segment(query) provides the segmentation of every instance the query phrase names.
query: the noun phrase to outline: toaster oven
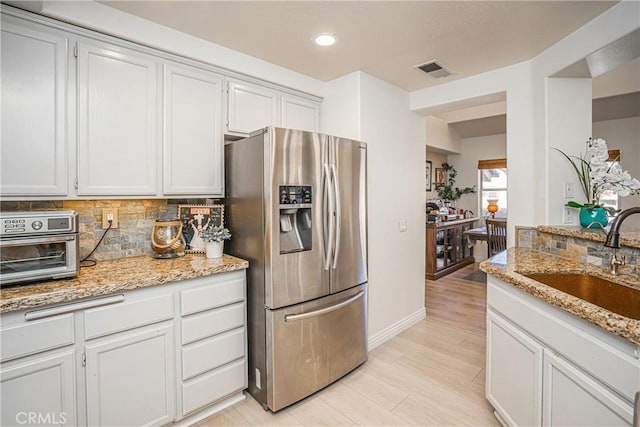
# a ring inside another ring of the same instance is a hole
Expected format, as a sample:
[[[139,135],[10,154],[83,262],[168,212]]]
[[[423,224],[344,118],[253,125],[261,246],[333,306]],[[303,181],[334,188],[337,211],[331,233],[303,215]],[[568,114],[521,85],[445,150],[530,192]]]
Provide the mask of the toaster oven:
[[[35,211],[31,212],[6,212],[0,213],[0,287],[42,280],[66,278],[76,276],[79,271],[79,241],[78,236],[77,213],[73,211]]]

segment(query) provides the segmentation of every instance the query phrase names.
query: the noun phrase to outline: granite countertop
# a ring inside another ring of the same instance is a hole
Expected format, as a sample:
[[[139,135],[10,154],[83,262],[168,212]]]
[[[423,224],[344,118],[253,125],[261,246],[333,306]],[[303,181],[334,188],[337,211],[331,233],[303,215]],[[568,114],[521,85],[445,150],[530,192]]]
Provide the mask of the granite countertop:
[[[605,243],[607,232],[609,230],[599,229],[587,229],[580,226],[561,226],[545,225],[536,227],[539,232],[577,238],[592,241]],[[621,231],[619,241],[620,245],[635,248],[640,248],[640,232]]]
[[[79,275],[71,279],[42,282],[0,289],[0,313],[4,313],[53,304],[68,302],[84,298],[106,295],[141,288],[160,285],[172,282],[239,270],[248,268],[248,262],[229,255],[214,259],[208,259],[204,255],[188,254],[183,257],[171,259],[156,259],[150,256],[139,256],[98,262],[94,267],[82,267]]]
[[[538,273],[585,273],[640,290],[640,280],[635,276],[624,274],[613,276],[605,272],[604,269],[582,264],[570,259],[527,248],[512,248],[480,263],[480,269],[485,272],[513,285],[522,290],[602,328],[634,343],[640,345],[640,321],[617,314],[524,276],[523,274]]]

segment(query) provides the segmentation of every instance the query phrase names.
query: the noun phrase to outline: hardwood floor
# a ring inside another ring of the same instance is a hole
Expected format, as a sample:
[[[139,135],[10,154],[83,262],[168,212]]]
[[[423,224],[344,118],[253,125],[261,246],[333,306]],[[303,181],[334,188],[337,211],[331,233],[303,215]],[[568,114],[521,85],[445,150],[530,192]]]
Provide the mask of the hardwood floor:
[[[477,271],[477,265],[471,265],[436,281],[425,280],[427,318],[370,352],[369,359],[365,364],[336,383],[294,405],[275,414],[265,411],[249,394],[244,401],[201,422],[199,426],[382,426],[499,426],[492,409],[484,397],[485,357],[485,284],[464,278]]]

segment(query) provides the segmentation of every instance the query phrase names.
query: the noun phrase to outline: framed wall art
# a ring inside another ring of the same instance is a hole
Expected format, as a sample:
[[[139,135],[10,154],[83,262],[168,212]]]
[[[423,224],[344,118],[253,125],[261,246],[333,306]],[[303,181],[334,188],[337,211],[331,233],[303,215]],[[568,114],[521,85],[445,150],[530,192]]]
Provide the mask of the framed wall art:
[[[446,176],[445,169],[443,168],[435,168],[435,187],[437,188],[441,187],[445,185]]]
[[[224,205],[179,205],[178,210],[179,218],[182,224],[183,233],[185,240],[187,253],[205,253],[205,243],[200,235],[203,231],[212,227],[222,226],[224,222]]]
[[[432,162],[430,161],[426,161],[425,171],[426,179],[426,191],[428,192],[432,191]]]

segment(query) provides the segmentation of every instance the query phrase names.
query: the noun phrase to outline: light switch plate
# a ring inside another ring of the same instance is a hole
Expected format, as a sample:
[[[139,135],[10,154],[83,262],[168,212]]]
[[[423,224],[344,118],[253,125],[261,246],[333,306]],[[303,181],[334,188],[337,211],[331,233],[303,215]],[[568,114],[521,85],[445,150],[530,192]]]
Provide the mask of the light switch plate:
[[[574,198],[575,196],[575,183],[571,182],[565,182],[564,185],[564,198]]]
[[[564,206],[563,211],[563,224],[569,225],[575,223],[576,214],[576,210],[572,208]]]

